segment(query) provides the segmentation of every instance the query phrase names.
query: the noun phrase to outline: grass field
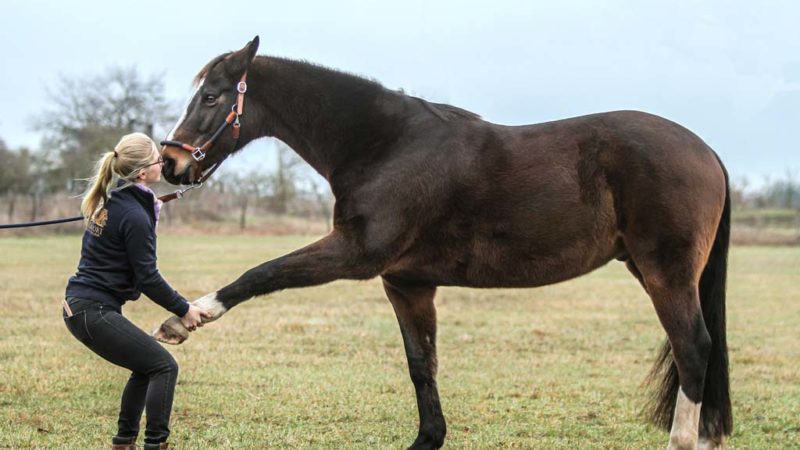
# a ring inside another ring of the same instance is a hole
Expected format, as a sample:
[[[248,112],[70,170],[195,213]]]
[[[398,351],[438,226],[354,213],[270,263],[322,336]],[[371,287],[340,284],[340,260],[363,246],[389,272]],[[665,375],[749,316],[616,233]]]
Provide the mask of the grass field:
[[[668,435],[644,423],[640,413],[647,391],[641,386],[664,335],[647,296],[619,262],[584,277],[550,287],[524,290],[440,289],[437,299],[439,319],[439,387],[448,430],[447,449],[664,449]],[[401,449],[416,437],[417,413],[398,326],[378,280],[364,282],[341,281],[320,287],[286,291],[245,303],[218,321],[193,334],[185,345],[170,348],[181,366],[170,439],[178,449],[307,448]],[[0,238],[0,448],[107,448],[115,428],[118,397],[129,373],[94,356],[69,334],[61,321],[60,304],[66,279],[76,268],[80,244],[79,236]],[[800,247],[733,247],[730,260],[728,318],[735,428],[729,449],[800,449]],[[159,242],[160,269],[167,279],[186,296],[194,299],[231,281],[246,269],[312,241],[310,237],[187,237],[164,235]],[[168,315],[146,299],[125,306],[125,315],[148,331]]]

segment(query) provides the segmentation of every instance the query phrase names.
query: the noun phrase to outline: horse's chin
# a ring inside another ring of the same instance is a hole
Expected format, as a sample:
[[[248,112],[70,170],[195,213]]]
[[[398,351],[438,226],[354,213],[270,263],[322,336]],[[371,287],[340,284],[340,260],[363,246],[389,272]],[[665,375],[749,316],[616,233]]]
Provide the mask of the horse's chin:
[[[182,172],[178,174],[168,173],[162,173],[162,175],[170,184],[177,185],[186,185],[193,184],[194,180],[194,171],[191,164],[187,164],[185,168]]]
[[[191,170],[191,167],[187,167],[187,168],[181,175],[180,180],[180,184],[184,185],[188,185],[193,184],[197,181],[193,175],[195,171]]]

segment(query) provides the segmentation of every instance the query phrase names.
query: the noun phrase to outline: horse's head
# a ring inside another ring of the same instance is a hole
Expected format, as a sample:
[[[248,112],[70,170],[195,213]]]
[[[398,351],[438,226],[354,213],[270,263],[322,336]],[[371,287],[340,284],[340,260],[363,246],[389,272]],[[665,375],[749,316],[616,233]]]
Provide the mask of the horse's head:
[[[210,61],[198,74],[195,79],[195,91],[188,102],[184,113],[168,136],[162,143],[161,151],[164,161],[162,172],[165,179],[173,184],[189,184],[196,183],[206,171],[243,145],[237,145],[239,138],[240,115],[243,130],[247,127],[247,116],[242,109],[246,87],[245,78],[260,43],[257,36],[242,49],[221,55]]]

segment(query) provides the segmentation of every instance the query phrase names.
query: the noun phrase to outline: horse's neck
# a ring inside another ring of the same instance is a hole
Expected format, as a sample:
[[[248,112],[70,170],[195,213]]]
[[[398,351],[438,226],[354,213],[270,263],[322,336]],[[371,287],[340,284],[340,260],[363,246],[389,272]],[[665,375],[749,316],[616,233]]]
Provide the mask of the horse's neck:
[[[294,149],[299,155],[326,178],[345,161],[371,151],[397,134],[402,126],[403,95],[387,91],[377,83],[346,74],[300,62],[260,57],[250,69],[249,82],[263,115],[261,135],[277,137]]]

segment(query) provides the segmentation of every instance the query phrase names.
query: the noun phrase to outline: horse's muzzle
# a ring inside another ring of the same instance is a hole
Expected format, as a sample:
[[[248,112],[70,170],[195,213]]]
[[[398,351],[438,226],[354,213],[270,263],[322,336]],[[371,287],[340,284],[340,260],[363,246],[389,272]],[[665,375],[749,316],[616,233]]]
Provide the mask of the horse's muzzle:
[[[191,163],[187,164],[184,170],[180,174],[176,174],[175,172],[177,164],[176,160],[165,156],[164,161],[164,165],[162,169],[162,175],[169,183],[177,185],[180,184],[186,185],[194,183],[191,179]]]

